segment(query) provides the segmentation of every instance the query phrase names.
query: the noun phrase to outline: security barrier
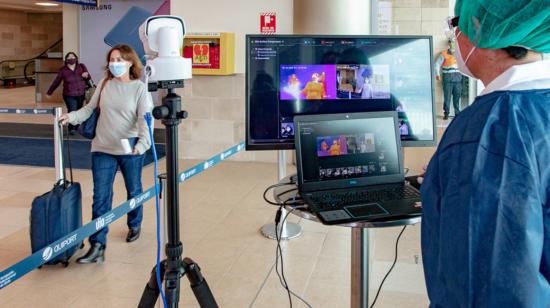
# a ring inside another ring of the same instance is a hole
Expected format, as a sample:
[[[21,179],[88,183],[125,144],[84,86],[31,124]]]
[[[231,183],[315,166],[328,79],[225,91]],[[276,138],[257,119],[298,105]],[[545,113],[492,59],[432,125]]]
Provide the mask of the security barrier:
[[[153,186],[134,198],[123,203],[109,212],[81,227],[28,257],[0,272],[0,289],[5,287],[62,253],[81,242],[88,237],[117,220],[124,216],[138,206],[155,197],[155,187]],[[245,148],[244,142],[242,142],[186,170],[178,175],[179,183],[187,181],[193,177],[218,164],[241,151]],[[154,185],[160,185],[157,178]]]
[[[53,108],[45,109],[23,109],[17,108],[19,109],[7,108],[0,108],[0,114],[50,114],[54,115],[54,110]]]

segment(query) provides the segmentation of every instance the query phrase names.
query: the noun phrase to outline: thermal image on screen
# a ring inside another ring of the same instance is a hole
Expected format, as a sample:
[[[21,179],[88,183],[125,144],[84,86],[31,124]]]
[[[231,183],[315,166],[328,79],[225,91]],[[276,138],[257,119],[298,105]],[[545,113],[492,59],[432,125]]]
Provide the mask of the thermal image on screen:
[[[336,99],[336,71],[334,65],[281,65],[280,70],[280,100],[289,100],[308,99],[313,100]]]
[[[317,151],[318,157],[335,156],[345,155],[348,154],[347,142],[345,136],[329,136],[325,137],[317,137]]]

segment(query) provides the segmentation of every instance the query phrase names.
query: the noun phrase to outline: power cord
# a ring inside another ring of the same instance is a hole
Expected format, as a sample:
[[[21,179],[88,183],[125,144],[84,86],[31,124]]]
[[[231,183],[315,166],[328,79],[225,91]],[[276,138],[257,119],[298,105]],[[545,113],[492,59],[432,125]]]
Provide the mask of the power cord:
[[[284,205],[283,204],[275,202],[272,201],[268,199],[267,194],[270,190],[278,187],[282,187],[284,186],[296,184],[293,182],[288,182],[286,183],[280,183],[272,185],[266,188],[266,189],[263,194],[263,198],[265,202],[271,205],[280,206]],[[281,194],[277,196],[280,197],[278,196],[283,195]],[[290,191],[292,191],[291,189]]]
[[[290,307],[293,308],[292,296],[290,292],[290,289],[286,280],[284,273],[284,265],[283,261],[282,248],[280,244],[282,235],[282,229],[280,233],[278,228],[281,219],[283,206],[281,206],[278,210],[276,214],[275,221],[275,231],[277,244],[276,251],[276,260],[275,269],[280,281],[282,286],[286,289],[288,295],[289,303]],[[278,266],[279,262],[279,255],[281,258],[281,274],[279,274]],[[283,226],[288,216],[292,211],[291,209],[286,215],[283,220]]]
[[[163,286],[161,278],[160,269],[161,240],[160,237],[161,230],[160,229],[160,210],[159,189],[157,181],[158,179],[158,157],[156,151],[154,140],[154,135],[152,125],[152,115],[148,111],[144,117],[147,124],[151,141],[151,147],[153,155],[154,161],[154,177],[155,189],[156,211],[157,250],[156,261],[156,275],[157,285],[159,289],[163,304],[165,308],[168,307],[165,296],[163,290]]]
[[[401,237],[407,226],[405,225],[400,232],[397,238],[395,246],[395,257],[392,265],[387,273],[383,279],[379,287],[375,297],[372,304],[371,304],[370,308],[373,308],[378,298],[382,288],[385,281],[392,271],[394,267],[396,264],[398,257],[398,247],[399,241]]]
[[[292,296],[296,297],[308,307],[311,308],[313,307],[305,300],[289,288],[287,280],[284,273],[284,262],[281,243],[282,237],[282,228],[279,229],[279,225],[284,225],[288,217],[294,210],[307,208],[302,200],[294,196],[287,199],[283,203],[274,202],[268,199],[267,195],[269,191],[275,188],[295,184],[291,177],[291,182],[274,184],[266,188],[263,194],[263,197],[266,203],[279,207],[276,214],[275,221],[275,234],[277,243],[276,252],[276,256],[275,271],[283,288],[287,291],[290,307],[293,308]],[[275,199],[280,199],[280,197],[290,192],[298,190],[294,187],[277,194]],[[291,208],[284,217],[282,217],[283,207],[290,206]],[[279,259],[280,261],[281,270],[279,273]]]
[[[291,295],[295,297],[305,304],[307,307],[312,308],[312,307],[307,301],[291,290],[288,286],[284,272],[284,263],[282,251],[282,248],[280,244],[282,236],[282,229],[276,232],[277,245],[276,256],[276,260],[275,269],[278,276],[281,284],[287,291],[289,295],[289,299],[290,307],[292,307]],[[289,215],[296,209],[305,208],[303,207],[296,207],[287,212],[287,213],[283,219],[282,224],[284,225]],[[281,273],[279,273],[278,267],[279,257],[280,255],[281,267]],[[276,230],[278,230],[278,224],[276,220]],[[282,213],[282,207],[277,211]],[[276,218],[281,216],[281,214],[277,214]]]

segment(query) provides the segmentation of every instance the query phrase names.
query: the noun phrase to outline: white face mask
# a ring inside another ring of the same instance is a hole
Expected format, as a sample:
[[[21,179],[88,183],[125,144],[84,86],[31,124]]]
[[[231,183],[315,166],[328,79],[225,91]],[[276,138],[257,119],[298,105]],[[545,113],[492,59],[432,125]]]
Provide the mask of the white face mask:
[[[120,77],[124,75],[127,71],[128,69],[128,65],[125,63],[127,62],[110,62],[109,65],[109,69],[111,73],[112,73],[114,77]]]
[[[467,63],[470,57],[476,49],[475,45],[471,50],[467,56],[465,60],[463,58],[461,54],[461,50],[460,45],[458,42],[458,38],[462,33],[463,32],[459,32],[456,43],[457,45],[455,51],[458,69],[465,75],[472,78],[477,79],[470,70],[467,65]]]

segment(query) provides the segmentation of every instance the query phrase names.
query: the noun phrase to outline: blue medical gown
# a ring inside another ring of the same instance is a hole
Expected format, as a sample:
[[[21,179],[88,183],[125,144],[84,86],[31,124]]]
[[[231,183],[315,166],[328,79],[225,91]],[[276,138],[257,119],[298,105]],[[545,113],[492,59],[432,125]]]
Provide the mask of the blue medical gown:
[[[421,190],[423,207],[422,234],[422,251],[425,276],[431,307],[546,307],[550,307],[550,89],[545,90],[501,91],[479,97],[451,123],[443,137],[436,153],[430,161]]]

